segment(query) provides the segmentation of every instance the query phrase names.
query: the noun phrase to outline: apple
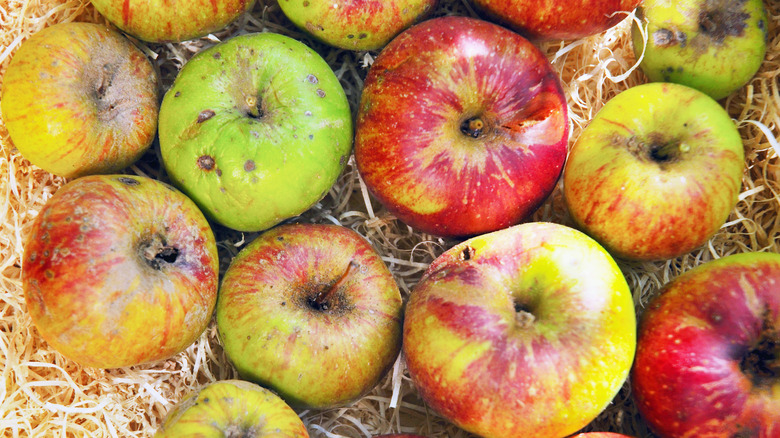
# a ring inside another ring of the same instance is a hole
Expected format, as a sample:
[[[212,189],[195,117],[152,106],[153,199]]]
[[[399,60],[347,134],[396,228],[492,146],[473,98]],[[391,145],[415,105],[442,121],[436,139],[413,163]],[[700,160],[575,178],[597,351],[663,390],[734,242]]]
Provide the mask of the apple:
[[[159,135],[162,158],[170,179],[194,200],[209,218],[222,225],[241,231],[257,231],[269,228],[286,219],[299,215],[325,196],[344,168],[351,153],[353,133],[352,117],[344,90],[330,67],[316,52],[292,38],[272,33],[256,33],[237,36],[198,53],[182,68],[162,102],[159,120]]]
[[[587,433],[581,433],[573,436],[570,438],[632,438],[622,434],[607,432],[589,432]]]
[[[629,88],[608,101],[584,130],[571,149],[564,172],[563,194],[572,217],[579,227],[602,244],[616,257],[638,260],[665,260],[687,253],[703,245],[724,223],[736,204],[740,189],[744,157],[743,144],[735,125],[726,111],[709,96],[686,86],[668,83],[651,83]]]
[[[624,19],[640,4],[642,0],[537,0],[533,1],[523,0],[472,0],[475,5],[492,19],[504,24],[535,41],[571,39],[577,39],[597,34],[614,26]]]
[[[636,14],[647,23],[646,29],[640,29],[635,21],[632,30],[634,51],[637,59],[644,54],[640,67],[651,81],[675,82],[695,88],[716,99],[725,97],[749,82],[761,66],[767,50],[768,26],[767,14],[762,0],[645,0]],[[646,30],[647,45],[642,34],[642,30]]]
[[[210,33],[221,30],[237,19],[254,6],[256,0],[148,0],[140,1],[120,0],[91,0],[92,4],[98,12],[117,27],[129,34],[145,41],[158,43],[169,42],[179,42],[205,36]]]
[[[389,434],[387,435],[381,435],[374,437],[377,438],[425,438],[421,436],[420,435],[408,434]]]
[[[393,277],[379,255],[365,239],[353,230],[335,225],[307,224],[292,224],[280,226],[261,234],[236,256],[224,275],[216,311],[217,330],[227,356],[243,378],[271,388],[294,407],[323,408],[348,404],[372,389],[392,366],[400,351],[402,299]]]
[[[104,26],[88,23],[58,23],[34,34],[22,43],[10,63],[4,77],[0,103],[4,121],[14,145],[27,160],[48,172],[68,178],[91,174],[116,172],[132,164],[148,150],[156,134],[158,111],[158,78],[150,61],[128,39]]]
[[[277,3],[285,15],[297,26],[329,45],[350,50],[373,50],[382,48],[396,35],[428,14],[437,5],[437,0],[349,0],[336,3],[324,0],[282,0]]]
[[[93,175],[76,179],[59,188],[36,217],[25,240],[21,279],[27,308],[42,338],[63,355],[86,367],[113,368],[136,365],[165,359],[185,349],[198,338],[210,322],[217,298],[218,276],[218,257],[216,243],[208,222],[192,201],[172,187],[150,178],[126,175]]]
[[[553,190],[561,173],[567,150],[568,132],[567,104],[558,77],[543,54],[523,37],[494,24],[468,17],[448,16],[425,21],[403,32],[383,49],[368,72],[358,109],[354,152],[359,172],[371,194],[398,219],[420,231],[446,237],[465,237],[504,228],[524,220],[534,212]]]
[[[191,393],[173,407],[154,436],[156,438],[192,437],[211,438],[245,438],[272,436],[278,438],[309,438],[308,433],[303,423],[294,410],[287,405],[282,399],[272,392],[253,383],[240,380],[226,380],[209,383]]]
[[[577,230],[554,223],[530,222],[475,237],[454,246],[433,261],[409,296],[403,329],[403,350],[411,380],[427,405],[460,428],[483,437],[564,437],[585,427],[610,403],[625,381],[632,363],[635,347],[636,322],[632,297],[625,279],[611,256],[595,241]]]
[[[780,307],[780,254],[752,252],[730,255],[701,265],[675,278],[649,303],[641,319],[636,360],[631,379],[633,393],[640,412],[652,429],[662,437],[747,437],[764,438],[777,437],[780,432]]]

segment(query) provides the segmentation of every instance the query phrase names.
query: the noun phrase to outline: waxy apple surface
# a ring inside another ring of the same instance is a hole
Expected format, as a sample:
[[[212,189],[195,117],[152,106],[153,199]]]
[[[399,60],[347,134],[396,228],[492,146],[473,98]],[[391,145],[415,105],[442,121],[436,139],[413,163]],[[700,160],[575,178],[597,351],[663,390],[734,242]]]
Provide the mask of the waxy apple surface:
[[[113,24],[127,33],[145,41],[158,43],[169,42],[179,42],[203,36],[224,28],[254,6],[255,0],[145,0],[141,1],[119,0],[91,0],[92,5]]]
[[[593,420],[615,396],[625,381],[633,360],[636,328],[633,302],[627,283],[611,256],[592,239],[573,229],[553,223],[527,223],[473,238],[451,248],[434,261],[410,295],[404,319],[403,350],[411,379],[428,405],[461,428],[484,437],[562,437],[576,432]]]
[[[271,388],[293,406],[322,408],[350,403],[374,387],[396,360],[401,346],[401,296],[393,277],[378,254],[364,238],[350,229],[333,225],[300,224],[279,226],[262,234],[239,253],[226,272],[221,288],[216,313],[218,331],[226,353],[242,377]]]
[[[194,200],[208,217],[225,226],[242,231],[257,231],[269,228],[286,219],[299,215],[325,196],[344,168],[351,152],[353,132],[351,112],[343,89],[330,67],[316,52],[292,38],[272,33],[257,33],[238,36],[198,53],[182,69],[162,102],[159,121],[159,135],[162,158],[171,180]]]
[[[396,35],[422,18],[437,4],[437,0],[347,0],[334,3],[326,0],[279,0],[279,6],[288,18],[297,26],[327,44],[350,50],[374,50],[382,48]]]
[[[110,368],[129,366],[165,359],[185,349],[199,337],[210,321],[217,297],[218,259],[216,243],[208,222],[192,201],[168,185],[148,178],[124,175],[100,175],[79,178],[60,188],[37,216],[25,241],[22,278],[25,301],[34,323],[43,338],[60,353],[78,363],[89,367]]]
[[[419,230],[441,236],[468,236],[496,230],[518,223],[531,215],[552,191],[560,175],[567,151],[568,130],[567,107],[558,78],[543,54],[523,37],[491,23],[466,17],[443,17],[425,21],[403,32],[384,48],[369,71],[362,94],[357,120],[355,154],[358,169],[370,192],[392,213],[405,223]]]
[[[728,113],[710,97],[692,88],[670,83],[651,83],[630,88],[611,99],[597,114],[583,132],[570,151],[564,173],[564,197],[574,220],[585,232],[605,246],[613,255],[628,259],[645,260],[662,260],[676,257],[702,246],[723,225],[736,204],[740,190],[744,157],[742,140]]]
[[[773,253],[742,253],[707,262],[681,275],[668,284],[647,307],[640,324],[636,361],[632,374],[632,387],[640,412],[654,430],[662,437],[692,437],[723,438],[740,437],[773,438],[780,435],[780,310],[780,255]]]
[[[1,105],[3,118],[15,147],[33,164],[51,173],[68,178],[92,174],[117,172],[138,160],[150,146],[156,134],[158,111],[158,80],[152,64],[128,39],[104,26],[95,24],[70,22],[57,24],[39,31],[21,44],[8,67],[3,80]]]

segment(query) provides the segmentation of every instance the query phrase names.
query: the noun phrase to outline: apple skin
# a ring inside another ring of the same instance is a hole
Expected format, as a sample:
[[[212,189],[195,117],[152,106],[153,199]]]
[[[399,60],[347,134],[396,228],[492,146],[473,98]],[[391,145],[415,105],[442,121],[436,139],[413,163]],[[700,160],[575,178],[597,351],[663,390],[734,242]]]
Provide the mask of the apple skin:
[[[206,219],[190,200],[171,186],[149,178],[125,175],[94,175],[76,179],[60,188],[37,216],[25,241],[22,280],[25,301],[34,323],[43,338],[60,353],[81,365],[102,368],[124,367],[165,359],[185,349],[199,337],[210,321],[217,298],[218,262],[216,242]]]
[[[494,24],[472,18],[451,16],[427,20],[403,32],[384,48],[368,72],[357,117],[355,155],[358,169],[369,190],[388,210],[405,223],[421,231],[445,237],[465,237],[504,228],[522,221],[532,214],[554,189],[565,161],[568,137],[567,104],[557,76],[542,53],[523,37]]]
[[[730,116],[716,101],[695,89],[671,83],[651,83],[630,88],[610,100],[591,121],[571,149],[564,172],[564,197],[572,217],[579,227],[602,244],[615,256],[635,260],[665,260],[687,253],[704,244],[725,222],[737,202],[740,189],[744,157],[742,140]]]
[[[780,254],[755,252],[730,255],[698,266],[669,282],[656,298],[650,302],[641,319],[636,360],[632,375],[632,390],[640,412],[650,426],[662,437],[701,437],[705,438],[746,436],[758,438],[777,437],[780,432],[780,359]]]
[[[402,299],[393,277],[378,254],[364,238],[350,229],[333,225],[297,224],[279,226],[262,234],[240,252],[226,271],[221,287],[216,313],[218,333],[228,357],[243,378],[271,388],[295,408],[323,408],[348,404],[373,388],[394,363],[400,351],[401,335]]]
[[[609,404],[626,380],[634,356],[636,324],[633,302],[627,283],[611,256],[596,242],[579,231],[558,224],[537,222],[518,225],[470,239],[451,248],[434,261],[413,290],[406,306],[403,336],[403,352],[411,379],[425,402],[442,416],[465,430],[483,437],[564,437],[585,427]]]
[[[199,437],[204,438],[247,437],[309,438],[304,424],[293,409],[274,393],[253,383],[240,380],[224,380],[208,384],[191,393],[174,406],[165,418],[162,425],[153,438]]]
[[[473,0],[474,4],[492,19],[506,25],[530,39],[535,41],[573,39],[577,39],[597,34],[610,28],[619,23],[640,4],[642,0]]]
[[[395,36],[427,15],[437,4],[438,0],[348,0],[336,3],[324,0],[280,0],[278,4],[286,16],[297,26],[329,45],[350,50],[374,50],[382,48]]]
[[[638,10],[638,16],[647,22],[648,43],[646,47],[638,25],[634,22],[632,30],[634,52],[638,60],[644,49],[644,55],[640,67],[651,81],[675,82],[695,88],[718,100],[725,97],[749,82],[761,66],[767,52],[768,17],[762,0],[663,0],[645,0]]]
[[[254,6],[255,0],[148,0],[140,1],[120,0],[91,0],[92,5],[109,21],[123,31],[144,41],[157,43],[172,42],[179,42],[205,36],[210,33],[223,29]]]
[[[302,213],[326,195],[344,168],[351,152],[353,134],[352,117],[344,90],[330,67],[316,52],[292,38],[272,33],[256,33],[238,36],[198,53],[180,71],[171,89],[166,93],[160,109],[159,134],[163,162],[171,180],[198,204],[207,216],[222,225],[241,231],[261,231]]]
[[[583,433],[572,436],[571,438],[633,438],[626,435],[616,433],[606,432],[590,432],[586,433]]]
[[[409,434],[391,434],[387,435],[381,435],[374,437],[377,438],[426,438],[424,437],[419,435]]]
[[[15,146],[27,160],[48,172],[68,178],[92,174],[117,172],[138,160],[150,146],[156,134],[158,111],[158,78],[150,61],[127,39],[116,32],[98,24],[69,22],[56,24],[39,31],[22,43],[11,61],[5,74],[1,101],[3,118]]]

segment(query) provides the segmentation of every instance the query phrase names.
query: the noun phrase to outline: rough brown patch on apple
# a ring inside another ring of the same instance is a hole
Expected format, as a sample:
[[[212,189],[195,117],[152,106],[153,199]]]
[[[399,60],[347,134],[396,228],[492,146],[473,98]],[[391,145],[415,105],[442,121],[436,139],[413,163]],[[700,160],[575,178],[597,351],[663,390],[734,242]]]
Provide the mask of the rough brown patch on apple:
[[[167,241],[161,234],[155,233],[140,241],[138,249],[139,253],[147,265],[156,270],[162,270],[167,265],[175,263],[178,258],[179,251],[176,247],[168,245]]]
[[[198,114],[197,121],[197,123],[202,123],[210,119],[215,116],[215,112],[211,109],[207,109],[202,111]]]
[[[475,253],[475,249],[469,245],[466,245],[464,249],[460,252],[459,256],[460,260],[466,261],[470,260],[474,257]]]
[[[747,26],[746,22],[751,16],[747,13],[743,11],[747,0],[709,0],[705,5],[698,18],[698,23],[700,31],[711,39],[714,43],[721,44],[728,36],[742,36]]]
[[[201,155],[197,160],[197,164],[199,168],[206,171],[210,171],[214,169],[216,163],[213,157],[209,155]]]
[[[255,162],[252,160],[247,160],[244,164],[244,169],[246,172],[250,172],[254,170],[255,170],[256,166]]]
[[[140,184],[141,183],[137,180],[133,178],[129,177],[120,177],[116,180],[123,184],[129,186],[135,186]]]
[[[653,38],[653,44],[658,47],[668,47],[678,45],[683,48],[687,45],[687,35],[685,32],[679,31],[674,32],[668,29],[663,28],[654,32],[652,36]]]
[[[223,431],[225,438],[257,438],[261,436],[261,429],[263,428],[256,425],[250,426],[231,424],[226,427]]]

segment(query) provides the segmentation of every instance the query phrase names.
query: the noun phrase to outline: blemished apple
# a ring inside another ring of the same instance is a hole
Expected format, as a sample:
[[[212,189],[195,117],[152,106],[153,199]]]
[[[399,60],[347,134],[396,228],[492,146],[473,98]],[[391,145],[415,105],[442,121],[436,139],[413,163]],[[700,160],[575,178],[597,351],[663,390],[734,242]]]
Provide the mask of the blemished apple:
[[[705,244],[724,224],[737,202],[740,189],[744,158],[743,143],[734,123],[724,108],[704,93],[682,85],[667,83],[651,83],[629,88],[608,101],[587,126],[571,149],[564,172],[563,194],[572,217],[579,227],[602,244],[616,257],[637,260],[666,260],[685,254]]]
[[[222,225],[239,231],[261,231],[304,212],[326,195],[344,168],[351,153],[353,133],[352,117],[344,90],[328,64],[313,50],[292,38],[272,33],[254,33],[234,37],[197,54],[182,68],[163,100],[159,120],[159,137],[163,162],[171,180],[194,200],[209,218]]]
[[[396,360],[401,346],[402,297],[392,275],[379,255],[365,239],[353,230],[335,225],[295,224],[280,226],[263,233],[243,249],[231,263],[223,279],[216,311],[217,330],[227,355],[242,377],[272,389],[294,407],[323,408],[349,404],[374,387]]]
[[[279,397],[271,391],[253,383],[240,380],[225,380],[207,384],[189,394],[174,406],[164,419],[153,438],[175,438],[188,437],[211,438],[241,438],[264,437],[285,438],[309,438],[305,426],[294,410]]]
[[[34,221],[24,243],[22,282],[26,305],[38,332],[52,347],[75,362],[88,367],[113,368],[137,365],[165,359],[185,349],[198,338],[210,322],[217,298],[218,280],[218,257],[215,239],[206,219],[191,200],[171,186],[150,178],[127,175],[93,175],[76,179],[58,189]]]
[[[661,437],[701,437],[724,438],[739,437],[774,438],[780,433],[780,286],[780,255],[775,253],[750,252],[731,255],[705,263],[676,277],[648,304],[640,323],[636,361],[632,374],[632,390],[640,412],[652,429]]]
[[[223,29],[253,7],[256,0],[149,0],[139,1],[119,0],[91,0],[92,5],[110,22],[123,31],[144,41],[157,43],[172,42],[179,42],[204,36]]]
[[[642,2],[639,0],[472,0],[475,5],[492,19],[509,27],[535,41],[571,39],[582,38],[600,33],[614,26],[627,17]]]
[[[633,23],[633,48],[637,59],[644,54],[640,67],[651,81],[673,82],[693,87],[717,99],[725,97],[749,82],[761,66],[767,51],[768,19],[763,0],[645,0],[637,11],[639,16],[646,24],[647,45],[637,24]]]
[[[321,0],[280,0],[278,4],[286,16],[297,26],[329,45],[350,50],[375,50],[383,47],[400,32],[424,18],[437,5],[437,0],[351,0],[336,2]]]
[[[68,178],[86,175],[117,172],[132,164],[148,150],[156,134],[158,111],[158,78],[150,60],[124,36],[100,24],[69,22],[56,24],[39,31],[23,42],[9,64],[3,80],[1,105],[3,118],[14,145],[28,161],[48,172]]]
[[[567,104],[558,77],[543,54],[525,38],[497,25],[468,17],[449,16],[427,20],[403,32],[383,49],[368,72],[358,111],[355,141],[355,156],[358,169],[370,192],[390,212],[406,224],[420,231],[446,237],[466,237],[507,227],[528,218],[547,198],[557,183],[566,157],[568,136]]]
[[[635,347],[636,322],[632,297],[625,279],[611,256],[595,241],[577,230],[554,223],[531,222],[475,237],[452,247],[434,261],[410,294],[405,313],[403,337],[403,352],[411,379],[426,404],[460,428],[486,438],[511,437],[563,437],[576,432],[591,422],[610,403],[625,381],[632,363]]]

